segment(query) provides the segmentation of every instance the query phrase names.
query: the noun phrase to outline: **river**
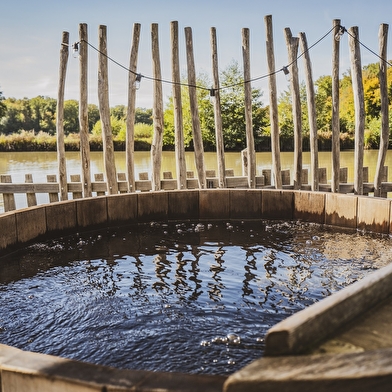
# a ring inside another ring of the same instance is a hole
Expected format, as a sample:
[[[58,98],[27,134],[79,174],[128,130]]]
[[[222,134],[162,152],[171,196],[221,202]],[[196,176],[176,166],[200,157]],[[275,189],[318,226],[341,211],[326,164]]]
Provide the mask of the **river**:
[[[34,182],[46,182],[46,176],[50,174],[57,174],[57,152],[0,152],[0,174],[11,174],[13,183],[20,183],[25,181],[25,174],[32,174]],[[134,153],[136,179],[141,171],[151,173],[151,167],[150,152],[138,152]],[[236,176],[242,175],[241,156],[240,152],[230,153],[225,153],[225,163],[226,169],[233,169]],[[67,164],[67,178],[72,174],[81,174],[80,154],[76,152],[66,152]],[[354,173],[354,151],[342,151],[340,157],[341,167],[348,167],[348,182],[352,182]],[[364,152],[364,166],[369,168],[369,181],[373,181],[377,160],[378,150],[369,150]],[[256,153],[257,175],[261,175],[263,169],[271,169],[272,161],[271,152]],[[104,173],[103,152],[90,152],[92,177],[97,173]],[[163,152],[162,161],[162,171],[171,171],[174,178],[176,173],[175,152]],[[327,178],[331,180],[331,152],[320,152],[318,156],[320,168],[327,168]],[[281,170],[289,169],[293,179],[293,152],[281,152]],[[116,152],[115,155],[117,172],[126,172],[126,165],[125,152]],[[216,153],[208,152],[204,154],[206,169],[217,169]],[[196,172],[193,152],[186,152],[186,159],[187,170],[192,170]],[[310,152],[303,152],[303,168],[310,170]],[[26,206],[25,195],[16,195],[17,209]],[[385,165],[392,167],[392,152],[388,151]],[[47,195],[37,195],[38,204],[47,202]],[[3,200],[0,196],[0,212],[3,212]]]

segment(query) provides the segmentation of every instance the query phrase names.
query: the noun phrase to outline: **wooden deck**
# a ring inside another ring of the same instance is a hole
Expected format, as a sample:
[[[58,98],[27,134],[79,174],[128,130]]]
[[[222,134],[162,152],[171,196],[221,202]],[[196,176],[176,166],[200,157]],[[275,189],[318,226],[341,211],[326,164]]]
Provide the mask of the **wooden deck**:
[[[392,263],[339,292],[292,316],[271,328],[267,334],[265,356],[229,377],[224,389],[227,392],[276,391],[357,391],[390,391],[392,383]]]

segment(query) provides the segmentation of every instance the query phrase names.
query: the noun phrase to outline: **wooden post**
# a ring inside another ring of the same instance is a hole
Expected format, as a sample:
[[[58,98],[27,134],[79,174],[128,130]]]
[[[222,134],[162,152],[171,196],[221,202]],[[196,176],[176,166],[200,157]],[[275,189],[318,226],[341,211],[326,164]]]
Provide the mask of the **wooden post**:
[[[172,76],[173,86],[172,90],[173,96],[174,116],[175,136],[176,173],[177,177],[177,185],[178,189],[186,189],[187,187],[186,165],[185,154],[184,140],[182,107],[181,84],[179,59],[178,28],[178,22],[174,20],[171,24],[172,60]]]
[[[13,193],[5,193],[3,194],[4,212],[6,212],[11,211],[16,209],[16,207],[15,198]],[[0,175],[0,182],[3,183],[12,183],[12,179],[11,175]]]
[[[355,119],[355,139],[354,162],[354,194],[361,195],[363,194],[363,161],[365,118],[364,95],[360,49],[358,27],[354,26],[349,29],[349,41],[351,65],[353,92],[354,97]]]
[[[201,130],[197,99],[196,88],[196,78],[194,58],[193,47],[192,30],[189,26],[185,28],[187,63],[187,66],[190,106],[192,121],[193,139],[194,145],[195,161],[199,184],[199,188],[206,188],[206,181],[204,161],[204,151]]]
[[[128,82],[128,100],[126,124],[126,163],[128,183],[128,189],[131,193],[135,191],[134,155],[134,129],[136,106],[136,84],[135,86],[136,78],[138,51],[141,25],[136,22],[133,26],[133,33],[131,50],[130,54]]]
[[[92,193],[91,184],[90,154],[89,137],[88,110],[88,54],[87,45],[88,39],[87,24],[79,24],[79,57],[80,79],[79,119],[80,137],[80,146],[82,170],[83,187],[84,197],[91,197]]]
[[[304,55],[306,85],[307,97],[308,111],[310,134],[311,163],[311,188],[314,192],[319,190],[318,173],[318,155],[317,132],[315,97],[314,86],[313,81],[311,63],[308,48],[307,41],[305,33],[300,33],[299,35],[301,44],[301,48]]]
[[[118,188],[113,144],[112,131],[110,120],[109,92],[108,83],[108,71],[107,48],[107,28],[103,25],[99,25],[99,52],[98,75],[98,93],[99,107],[102,129],[103,152],[104,156],[104,164],[107,180],[109,194],[118,194]]]
[[[339,193],[340,173],[340,129],[339,106],[340,102],[339,95],[339,69],[340,47],[340,40],[334,37],[341,37],[338,33],[340,28],[340,20],[336,18],[333,22],[333,46],[332,69],[332,170],[331,191],[335,193]]]
[[[386,24],[381,24],[379,31],[380,64],[379,77],[380,84],[381,106],[381,124],[380,145],[374,181],[374,195],[379,197],[381,194],[381,185],[383,173],[383,169],[388,148],[389,138],[389,114],[388,93],[387,70],[387,65],[386,61],[387,57],[387,39],[389,26]]]
[[[290,65],[290,81],[292,100],[292,107],[294,131],[294,189],[296,190],[301,189],[302,183],[302,113],[301,106],[300,89],[298,75],[298,66],[297,62],[299,42],[299,37],[293,37],[290,28],[285,29],[286,42],[288,49],[288,61]]]
[[[214,115],[215,125],[216,145],[217,157],[218,175],[219,187],[223,188],[226,187],[225,170],[224,145],[223,136],[222,117],[221,113],[220,92],[219,74],[217,45],[216,28],[212,27],[210,31],[211,39],[212,64],[213,78],[213,87],[212,91],[213,95]]]
[[[255,188],[256,184],[256,161],[253,130],[252,111],[252,93],[250,79],[251,81],[250,62],[250,32],[248,28],[242,28],[242,51],[243,55],[244,77],[244,95],[246,128],[247,154],[248,182],[249,188]]]
[[[28,193],[28,192],[26,193],[27,205],[29,207],[38,205],[37,204],[36,193]],[[25,174],[25,183],[33,183],[33,181],[32,174]]]
[[[56,114],[56,123],[57,145],[57,151],[58,169],[60,189],[60,196],[61,200],[68,200],[67,185],[66,158],[65,155],[64,132],[64,95],[67,64],[69,53],[69,32],[63,32],[62,37],[62,43],[60,53],[59,81]],[[34,204],[31,205],[36,205],[36,199]]]
[[[162,156],[163,134],[163,103],[160,60],[159,47],[158,24],[154,23],[151,26],[152,52],[154,85],[153,100],[153,116],[154,130],[151,148],[152,174],[152,189],[156,191],[161,189],[160,175]]]
[[[59,200],[59,196],[57,192],[50,193],[50,191],[48,195],[49,197],[49,202],[51,203],[58,202]],[[57,182],[56,175],[47,175],[47,182],[50,183],[55,183]]]
[[[281,169],[280,154],[279,131],[278,115],[277,94],[275,67],[275,61],[273,40],[272,15],[268,15],[263,19],[265,20],[266,36],[266,46],[269,77],[269,88],[270,110],[271,136],[272,162],[273,172],[276,189],[282,189]]]

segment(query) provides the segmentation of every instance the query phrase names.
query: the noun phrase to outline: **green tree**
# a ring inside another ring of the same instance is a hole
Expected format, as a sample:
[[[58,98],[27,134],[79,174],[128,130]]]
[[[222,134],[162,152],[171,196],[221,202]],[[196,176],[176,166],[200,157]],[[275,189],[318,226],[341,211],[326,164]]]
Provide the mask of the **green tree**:
[[[99,121],[100,117],[99,109],[97,105],[93,104],[89,104],[88,107],[88,114],[89,132],[91,133],[95,124]]]
[[[79,124],[79,104],[77,100],[66,100],[64,103],[64,124],[63,122],[65,136],[71,133],[78,133],[80,129]]]
[[[244,98],[244,81],[242,73],[237,62],[233,62],[220,74],[221,88],[220,93],[224,146],[228,150],[238,150],[246,147],[246,132]],[[215,129],[213,105],[210,100],[209,87],[212,83],[204,73],[197,76],[197,98],[204,148],[210,149],[216,146],[215,135]],[[256,145],[260,143],[268,122],[268,116],[266,108],[264,108],[261,100],[262,94],[259,89],[252,89],[252,106],[253,128]],[[190,110],[188,87],[182,85],[182,101],[184,132],[184,139],[185,147],[193,147],[192,142],[193,138],[192,133],[192,120]],[[171,97],[166,108],[165,113],[165,126],[164,143],[174,145],[174,111]]]
[[[245,109],[244,102],[245,98],[244,91],[244,81],[243,74],[237,62],[233,61],[220,75],[222,89],[221,92],[222,120],[224,132],[224,140],[225,148],[229,150],[236,150],[246,148],[246,132]],[[252,116],[253,130],[256,148],[261,143],[262,137],[265,132],[268,125],[268,113],[266,108],[263,108],[262,97],[262,93],[260,89],[252,88]]]
[[[153,115],[152,109],[140,108],[136,108],[135,115],[135,124],[140,123],[152,125],[153,123],[153,119],[152,115]]]
[[[2,91],[0,91],[0,120],[6,115],[6,111],[7,109],[5,103],[3,102],[5,98]]]

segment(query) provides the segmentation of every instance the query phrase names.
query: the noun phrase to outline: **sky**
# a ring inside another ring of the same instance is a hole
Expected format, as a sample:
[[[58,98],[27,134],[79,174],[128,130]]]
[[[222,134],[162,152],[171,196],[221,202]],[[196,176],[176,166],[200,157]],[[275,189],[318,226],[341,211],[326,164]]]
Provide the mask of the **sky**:
[[[369,50],[379,53],[378,31],[382,23],[390,24],[392,20],[392,2],[384,0],[331,0],[327,1],[309,0],[151,0],[66,0],[0,0],[2,4],[0,12],[0,90],[6,98],[32,98],[39,95],[57,98],[61,41],[63,31],[68,31],[71,43],[79,41],[79,23],[86,23],[88,27],[88,42],[98,48],[98,32],[100,24],[107,27],[108,56],[128,69],[134,23],[141,23],[141,35],[139,47],[138,70],[142,75],[152,76],[151,35],[151,24],[158,23],[162,79],[171,80],[171,60],[170,23],[177,20],[179,26],[180,66],[181,74],[187,76],[184,27],[192,27],[196,72],[205,74],[212,78],[210,33],[211,27],[216,27],[219,69],[224,70],[235,60],[242,68],[242,28],[250,28],[251,78],[258,78],[268,74],[266,53],[265,16],[272,15],[276,70],[288,64],[288,57],[284,29],[289,27],[294,37],[304,31],[309,47],[331,30],[334,19],[339,19],[346,29],[356,25],[359,30],[359,39],[368,49],[361,46],[362,65],[378,62],[378,57]],[[111,107],[127,103],[128,71],[109,60],[109,102]],[[314,78],[331,74],[332,50],[332,34],[330,33],[309,51]],[[65,99],[79,99],[79,61],[70,54],[67,67]],[[88,54],[88,102],[98,104],[97,87],[97,53],[90,48]],[[137,94],[136,107],[152,108],[153,82],[143,78]],[[350,69],[350,58],[347,33],[341,39],[340,69],[342,74]],[[268,78],[262,78],[251,85],[262,90],[264,99],[268,105]],[[288,89],[288,81],[281,71],[277,76],[278,94]],[[164,84],[164,98],[166,102],[171,93],[171,84]],[[388,55],[392,59],[392,43],[388,40]],[[301,79],[304,66],[302,58],[299,63]]]

